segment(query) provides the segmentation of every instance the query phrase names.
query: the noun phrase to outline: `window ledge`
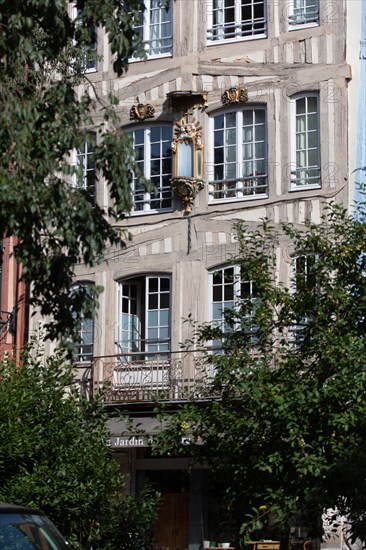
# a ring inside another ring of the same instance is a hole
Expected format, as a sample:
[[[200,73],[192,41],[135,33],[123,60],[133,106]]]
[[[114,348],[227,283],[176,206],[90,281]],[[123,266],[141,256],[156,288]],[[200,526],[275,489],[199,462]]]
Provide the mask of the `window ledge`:
[[[265,194],[261,194],[239,197],[233,197],[221,199],[215,199],[211,197],[210,198],[208,204],[211,205],[224,204],[229,203],[244,202],[242,201],[247,202],[255,200],[261,200],[269,198],[267,193]]]
[[[126,219],[130,217],[137,217],[146,215],[161,214],[169,213],[174,212],[174,208],[172,206],[171,208],[154,210],[150,210],[132,211],[128,213],[126,213],[125,217]]]
[[[253,35],[242,37],[243,36],[233,38],[216,40],[211,39],[207,39],[207,46],[211,46],[220,45],[239,42],[262,39],[267,39],[267,34],[265,33],[261,33],[263,34]]]
[[[288,30],[289,32],[297,30],[300,30],[310,28],[319,27],[321,23],[317,22],[309,22],[311,23],[295,24],[290,24],[289,22]]]
[[[173,56],[172,52],[168,53],[160,54],[149,56],[148,55],[145,59],[141,58],[129,58],[128,62],[129,64],[133,63],[146,62],[153,60],[160,59],[172,58]]]
[[[84,75],[85,74],[97,73],[98,72],[98,68],[93,68],[89,69],[87,69],[84,71]]]
[[[295,187],[292,187],[288,190],[291,192],[296,192],[306,190],[322,189],[322,185],[320,184],[314,184],[312,185],[299,185]]]

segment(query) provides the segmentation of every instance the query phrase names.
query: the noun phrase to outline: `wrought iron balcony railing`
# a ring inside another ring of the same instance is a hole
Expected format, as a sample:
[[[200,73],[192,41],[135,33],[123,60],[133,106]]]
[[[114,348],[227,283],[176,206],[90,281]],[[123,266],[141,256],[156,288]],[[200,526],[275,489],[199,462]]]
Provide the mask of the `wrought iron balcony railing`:
[[[202,355],[194,352],[169,352],[156,354],[136,352],[138,353],[122,354],[95,358],[92,365],[93,393],[103,389],[106,402],[149,402],[157,400],[174,401],[189,399],[203,399],[209,397],[210,391],[210,384],[213,374],[212,368]]]

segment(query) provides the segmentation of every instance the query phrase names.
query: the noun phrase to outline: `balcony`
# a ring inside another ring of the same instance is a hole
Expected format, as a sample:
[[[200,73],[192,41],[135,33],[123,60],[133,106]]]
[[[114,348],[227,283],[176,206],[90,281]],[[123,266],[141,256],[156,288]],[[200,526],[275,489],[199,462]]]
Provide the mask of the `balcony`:
[[[105,401],[109,403],[146,403],[158,400],[170,402],[195,399],[204,399],[212,396],[210,385],[213,374],[213,370],[204,357],[196,352],[176,352],[146,353],[136,352],[138,353],[121,354],[94,358],[92,365],[92,390],[94,394],[101,390],[104,391]]]

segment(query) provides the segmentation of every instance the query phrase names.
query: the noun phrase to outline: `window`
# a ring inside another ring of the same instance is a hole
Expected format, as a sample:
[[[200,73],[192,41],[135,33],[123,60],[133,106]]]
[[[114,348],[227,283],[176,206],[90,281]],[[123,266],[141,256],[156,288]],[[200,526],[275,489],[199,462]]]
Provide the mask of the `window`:
[[[267,175],[267,148],[266,125],[266,113],[264,107],[246,108],[240,111],[222,113],[214,117],[213,122],[214,145],[213,158],[213,171],[214,179],[210,183],[210,195],[213,200],[254,198],[259,195],[265,196],[268,190]]]
[[[266,11],[265,0],[210,0],[208,4],[207,33],[207,37],[208,41],[213,42],[223,40],[240,40],[252,37],[261,37],[265,36],[266,30]]]
[[[88,73],[97,71],[97,29],[95,25],[94,25],[89,29],[91,45],[91,50],[90,54],[85,56],[85,73]]]
[[[319,24],[319,0],[293,0],[290,4],[289,23],[290,26],[304,25],[311,24]]]
[[[147,276],[127,280],[119,283],[119,312],[120,320],[118,344],[121,352],[132,353],[140,352],[153,353],[165,353],[170,351],[170,300],[171,284],[170,277],[164,276]],[[133,359],[133,355],[128,358]]]
[[[292,162],[291,181],[293,189],[312,186],[319,187],[321,183],[320,162],[319,118],[318,94],[307,94],[293,99],[293,132],[295,140],[292,153]]]
[[[75,60],[81,65],[82,70],[86,73],[94,72],[97,71],[97,26],[92,24],[90,26],[85,28],[82,21],[82,11],[77,9],[77,5],[76,0],[72,4],[72,18],[75,22],[79,37],[80,43],[83,45],[82,50],[84,52],[79,59]]]
[[[314,254],[309,254],[305,255],[299,256],[294,259],[294,280],[295,288],[299,291],[308,288],[314,288],[316,284],[316,279],[315,272],[317,261],[318,256]]]
[[[240,328],[239,326],[235,327],[230,326],[225,320],[225,310],[229,310],[234,308],[245,301],[253,303],[256,301],[253,281],[249,280],[245,280],[242,276],[240,266],[235,265],[217,269],[210,274],[211,280],[211,320],[213,324],[221,328],[222,332],[230,332],[236,328]],[[248,327],[242,327],[250,336],[256,331],[256,327],[252,322],[252,317],[249,313],[247,316],[248,322]],[[221,341],[214,341],[213,348],[221,348]]]
[[[75,151],[76,157],[77,174],[75,174],[75,186],[86,190],[91,198],[95,198],[96,190],[96,169],[94,159],[96,141],[96,137],[94,133],[88,133],[83,146]]]
[[[92,318],[86,317],[82,319],[80,328],[78,333],[78,337],[76,343],[76,348],[75,353],[76,357],[76,361],[81,362],[91,362],[93,357],[93,339],[94,323]]]
[[[167,9],[165,0],[144,0],[145,10],[139,14],[140,23],[134,28],[139,34],[144,43],[147,58],[166,56],[170,56],[172,52],[172,0],[169,3]]]
[[[295,304],[296,304],[295,319],[290,331],[290,338],[299,344],[303,340],[305,327],[308,325],[311,318],[311,309],[317,308],[315,303],[317,292],[312,293],[312,289],[316,289],[317,283],[317,277],[316,275],[319,255],[309,253],[293,258],[292,269],[292,290],[297,293]]]
[[[171,149],[172,133],[171,127],[157,127],[138,129],[131,132],[133,142],[133,146],[137,156],[137,164],[141,173],[156,187],[152,190],[146,190],[144,183],[137,177],[132,177],[133,212],[143,211],[144,212],[168,209],[172,208],[172,189],[170,181],[172,174],[172,153]]]
[[[4,243],[0,242],[0,309],[1,311],[2,299],[2,279],[3,261],[3,255],[4,251],[3,248],[3,244]]]
[[[75,346],[75,361],[80,362],[91,362],[93,358],[94,321],[92,315],[83,315],[78,332],[74,340]],[[78,286],[79,285],[73,286],[74,292],[81,291],[85,292],[89,298],[92,294],[92,288],[91,284],[85,284]]]

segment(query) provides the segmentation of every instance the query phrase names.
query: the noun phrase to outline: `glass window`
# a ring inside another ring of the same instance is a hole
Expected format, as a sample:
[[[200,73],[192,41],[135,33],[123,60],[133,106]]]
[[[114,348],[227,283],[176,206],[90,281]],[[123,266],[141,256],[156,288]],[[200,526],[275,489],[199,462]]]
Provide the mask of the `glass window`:
[[[215,270],[210,273],[210,289],[211,295],[210,299],[211,305],[211,322],[216,326],[220,327],[223,332],[230,332],[233,330],[241,328],[251,337],[251,341],[256,328],[252,321],[252,317],[249,313],[246,317],[248,324],[244,323],[245,318],[241,319],[241,326],[233,326],[225,320],[225,310],[230,310],[239,307],[244,301],[248,301],[254,304],[255,298],[254,286],[253,281],[245,279],[242,275],[240,266],[234,265],[221,268]],[[221,348],[221,341],[218,340],[213,342],[213,348]]]
[[[89,30],[90,35],[91,49],[90,54],[86,55],[85,62],[85,73],[93,72],[97,71],[97,29],[95,25],[92,25]]]
[[[245,38],[265,36],[267,26],[266,23],[266,9],[265,0],[209,0],[208,5],[207,32],[207,37],[208,41],[231,40],[240,40]]]
[[[150,190],[146,190],[144,183],[137,177],[132,178],[133,212],[146,211],[154,211],[168,209],[172,208],[172,189],[170,181],[172,176],[172,153],[171,149],[172,133],[171,127],[150,127],[152,128],[138,129],[131,132],[133,142],[133,146],[137,157],[137,164],[141,174],[155,186]]]
[[[135,28],[139,34],[144,43],[147,58],[159,57],[172,54],[172,1],[166,4],[165,0],[144,0],[145,10],[139,13],[140,22]]]
[[[94,158],[96,139],[95,134],[90,132],[87,135],[83,146],[76,151],[76,163],[78,170],[75,179],[75,185],[78,187],[86,190],[91,198],[95,199],[96,191],[96,170]]]
[[[295,321],[290,330],[290,338],[300,342],[303,338],[305,328],[311,319],[311,310],[314,306],[317,294],[317,268],[319,259],[319,255],[310,253],[294,257],[292,263],[292,291],[298,293],[298,298],[296,302],[298,309]],[[313,295],[313,288],[315,291]]]
[[[75,360],[78,362],[91,362],[93,358],[93,351],[94,329],[94,319],[90,316],[84,316],[81,320],[81,322],[75,342]],[[82,285],[86,290],[88,295],[91,294],[91,289],[90,285]]]
[[[304,25],[309,24],[319,24],[319,0],[293,0],[290,4],[289,22],[290,26]]]
[[[170,277],[162,276],[148,276],[122,281],[119,286],[120,306],[120,313],[119,346],[121,352],[129,353],[129,359],[133,359],[136,352],[157,353],[162,353],[170,351]]]
[[[320,158],[319,119],[318,95],[311,94],[298,97],[293,100],[294,109],[293,120],[293,138],[292,165],[291,178],[292,188],[298,188],[306,186],[315,186],[319,187],[321,183]]]
[[[2,279],[3,261],[3,245],[1,241],[0,243],[0,309],[1,311],[2,299]]]
[[[259,195],[264,196],[268,193],[267,167],[266,113],[264,107],[246,108],[237,112],[222,113],[214,117],[213,142],[213,179],[210,183],[210,195],[212,200],[225,199],[244,199]]]
[[[92,318],[86,317],[82,319],[80,328],[78,336],[78,340],[76,346],[76,360],[79,362],[91,362],[93,355],[93,341],[94,323]]]
[[[82,11],[77,9],[76,1],[74,1],[72,5],[72,17],[76,24],[78,32],[80,38],[80,42],[83,46],[81,56],[77,61],[81,64],[81,69],[88,73],[97,71],[97,29],[96,25],[91,24],[88,28],[84,29],[82,22]]]

